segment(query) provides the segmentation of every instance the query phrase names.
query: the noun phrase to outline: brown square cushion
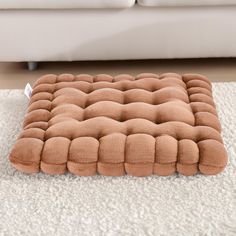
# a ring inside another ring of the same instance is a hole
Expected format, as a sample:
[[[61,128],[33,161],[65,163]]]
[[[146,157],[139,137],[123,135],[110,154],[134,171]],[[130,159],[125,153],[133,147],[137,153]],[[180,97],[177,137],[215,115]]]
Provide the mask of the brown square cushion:
[[[204,174],[217,174],[225,168],[227,161],[227,154],[220,133],[221,129],[212,96],[211,84],[207,78],[201,75],[193,74],[188,74],[181,76],[177,74],[169,73],[159,76],[155,74],[145,73],[135,77],[128,75],[119,75],[114,77],[103,74],[95,76],[83,74],[76,76],[69,74],[43,76],[34,85],[27,114],[24,121],[24,128],[10,154],[10,160],[13,166],[19,170],[28,173],[34,173],[40,171],[51,174],[62,174],[68,171],[77,175],[93,175],[97,173],[104,175],[117,176],[128,174],[136,176],[159,175],[171,175],[178,172],[184,175],[194,175],[199,171]]]

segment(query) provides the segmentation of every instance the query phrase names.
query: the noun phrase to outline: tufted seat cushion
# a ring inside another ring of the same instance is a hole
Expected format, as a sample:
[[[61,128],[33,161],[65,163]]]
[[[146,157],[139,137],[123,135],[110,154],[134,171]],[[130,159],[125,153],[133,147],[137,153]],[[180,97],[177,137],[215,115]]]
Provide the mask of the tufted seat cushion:
[[[138,0],[138,3],[143,6],[151,6],[149,7],[156,6],[164,6],[162,7],[169,6],[223,6],[232,5],[236,5],[236,0]]]
[[[41,171],[51,174],[61,174],[67,171],[77,175],[93,175],[97,173],[104,175],[118,176],[126,174],[137,176],[145,176],[153,174],[166,176],[178,172],[185,175],[194,175],[199,171],[204,174],[217,174],[225,168],[227,161],[227,156],[220,133],[221,129],[212,96],[211,85],[205,76],[188,74],[181,76],[177,74],[169,73],[160,76],[146,73],[134,77],[130,75],[119,75],[114,77],[102,74],[95,76],[83,74],[76,76],[69,74],[43,76],[35,83],[27,114],[24,121],[24,128],[10,154],[10,160],[13,166],[19,170],[28,173]]]
[[[0,9],[64,9],[95,8],[126,8],[134,6],[135,0],[32,0],[2,0],[4,1],[0,1]]]

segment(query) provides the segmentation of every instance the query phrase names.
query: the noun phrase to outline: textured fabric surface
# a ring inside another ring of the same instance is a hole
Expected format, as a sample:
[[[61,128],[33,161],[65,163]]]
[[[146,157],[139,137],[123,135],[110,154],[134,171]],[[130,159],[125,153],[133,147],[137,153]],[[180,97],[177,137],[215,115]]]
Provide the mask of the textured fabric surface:
[[[126,174],[137,176],[147,176],[153,174],[167,176],[178,172],[185,175],[194,175],[199,171],[204,174],[212,175],[221,172],[227,164],[227,154],[220,135],[221,129],[212,95],[211,83],[206,77],[196,74],[186,74],[182,76],[174,73],[168,73],[160,75],[149,73],[143,73],[135,77],[130,75],[124,74],[113,77],[105,74],[95,76],[83,74],[75,76],[71,74],[51,75],[44,75],[36,81],[29,104],[28,113],[25,118],[22,131],[9,157],[12,165],[22,172],[33,173],[40,171],[50,174],[62,174],[68,171],[79,176],[89,176],[97,173],[110,176],[120,176]]]
[[[213,88],[213,93],[222,127],[222,134],[229,157],[229,162],[224,172],[218,175],[212,176],[197,175],[193,177],[185,177],[181,175],[175,175],[168,177],[153,176],[142,178],[126,176],[122,177],[106,177],[102,176],[84,177],[79,177],[69,174],[54,176],[47,175],[40,173],[32,175],[26,175],[12,168],[8,159],[9,152],[17,137],[22,127],[23,119],[26,112],[28,101],[21,90],[6,90],[0,92],[0,151],[1,155],[0,162],[0,235],[76,235],[123,235],[205,235],[226,235],[233,236],[236,232],[236,121],[236,93],[236,83],[214,83]]]

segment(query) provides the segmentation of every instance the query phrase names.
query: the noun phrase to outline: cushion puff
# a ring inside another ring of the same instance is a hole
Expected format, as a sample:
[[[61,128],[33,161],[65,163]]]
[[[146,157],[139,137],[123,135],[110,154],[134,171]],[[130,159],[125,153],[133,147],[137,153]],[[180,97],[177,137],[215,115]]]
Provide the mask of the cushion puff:
[[[24,127],[10,154],[10,160],[13,166],[19,170],[28,173],[34,173],[40,171],[50,174],[62,174],[68,171],[76,175],[85,176],[93,175],[97,173],[110,176],[120,176],[126,174],[137,176],[145,176],[154,174],[166,176],[178,172],[184,175],[193,175],[199,172],[206,174],[217,174],[225,168],[227,161],[227,154],[220,134],[221,129],[212,95],[211,83],[206,77],[196,74],[186,74],[182,76],[174,73],[166,73],[160,76],[148,72],[135,77],[123,74],[114,77],[109,75],[102,74],[94,76],[85,74],[76,76],[69,74],[42,76],[34,85],[27,113],[23,123]]]

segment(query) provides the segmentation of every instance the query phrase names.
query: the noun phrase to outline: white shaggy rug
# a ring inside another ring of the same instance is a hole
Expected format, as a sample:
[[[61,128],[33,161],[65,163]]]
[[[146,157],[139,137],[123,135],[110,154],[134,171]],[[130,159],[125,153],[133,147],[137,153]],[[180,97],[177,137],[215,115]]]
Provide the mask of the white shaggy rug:
[[[222,235],[236,235],[236,83],[213,83],[215,101],[216,101],[219,115],[223,129],[222,133],[229,157],[229,164],[224,172],[216,176],[205,176],[199,175],[192,177],[186,177],[179,175],[168,177],[153,176],[144,178],[124,177],[104,177],[100,176],[90,177],[77,177],[70,174],[58,176],[51,176],[43,174],[27,175],[20,173],[10,166],[8,159],[8,154],[18,135],[27,106],[27,99],[23,94],[22,90],[0,90],[0,235],[14,236],[19,235],[90,235],[132,235],[136,236],[141,235]]]

